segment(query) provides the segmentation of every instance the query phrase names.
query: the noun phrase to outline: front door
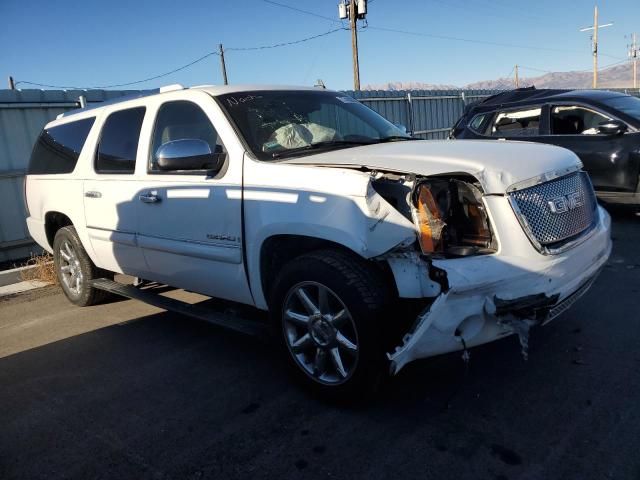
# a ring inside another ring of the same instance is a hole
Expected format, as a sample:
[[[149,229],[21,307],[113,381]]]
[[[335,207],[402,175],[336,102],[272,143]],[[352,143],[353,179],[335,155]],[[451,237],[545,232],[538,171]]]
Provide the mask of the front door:
[[[244,269],[242,246],[242,199],[240,194],[242,182],[242,153],[228,153],[213,123],[222,121],[222,114],[212,100],[210,105],[199,105],[185,99],[165,102],[159,107],[150,140],[150,149],[146,175],[138,192],[139,218],[138,243],[142,249],[149,269],[148,278],[207,295],[248,303],[252,301]],[[164,171],[159,168],[155,156],[161,145],[178,140],[199,140],[208,143],[212,152],[218,152],[225,157],[225,165],[212,179],[206,171],[192,171],[186,170]]]
[[[611,119],[605,114],[584,106],[570,105],[553,105],[550,110],[550,135],[543,137],[543,141],[563,147],[573,151],[579,156],[591,178],[594,186],[598,190],[628,192],[635,191],[637,186],[640,164],[639,160],[635,152],[640,144],[640,132],[631,132],[615,136],[600,134],[598,124]]]

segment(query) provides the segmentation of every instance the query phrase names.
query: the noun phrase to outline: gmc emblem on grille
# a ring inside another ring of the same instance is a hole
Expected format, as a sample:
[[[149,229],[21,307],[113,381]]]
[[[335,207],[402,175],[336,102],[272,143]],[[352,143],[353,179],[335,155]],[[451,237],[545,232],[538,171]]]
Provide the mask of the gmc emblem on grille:
[[[584,200],[582,194],[579,192],[572,192],[568,194],[548,200],[548,204],[550,209],[552,213],[556,214],[560,214],[574,209],[584,204]]]

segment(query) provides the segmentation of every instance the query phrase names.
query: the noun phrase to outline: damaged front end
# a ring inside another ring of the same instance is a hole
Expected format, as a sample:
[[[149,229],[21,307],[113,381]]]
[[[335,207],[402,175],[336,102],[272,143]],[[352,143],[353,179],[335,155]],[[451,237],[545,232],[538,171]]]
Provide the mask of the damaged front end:
[[[390,370],[393,375],[411,361],[480,345],[513,334],[518,336],[523,357],[528,358],[529,328],[550,321],[568,308],[590,287],[611,252],[609,216],[600,207],[589,241],[556,255],[546,257],[534,249],[515,215],[506,195],[484,195],[478,182],[470,175],[455,175],[428,177],[377,173],[372,184],[375,190],[402,214],[413,221],[416,229],[416,242],[412,245],[404,244],[378,258],[388,264],[394,277],[400,298],[424,299],[427,305],[417,316],[388,357],[390,361]]]

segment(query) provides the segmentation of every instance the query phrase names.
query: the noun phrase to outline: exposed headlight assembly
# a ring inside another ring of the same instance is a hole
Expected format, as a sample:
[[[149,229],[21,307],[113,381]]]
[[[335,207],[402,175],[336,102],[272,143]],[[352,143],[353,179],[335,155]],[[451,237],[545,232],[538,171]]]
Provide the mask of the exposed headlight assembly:
[[[482,200],[482,194],[476,186],[468,182],[452,178],[429,178],[417,181],[412,194],[412,214],[418,233],[419,244],[423,253],[429,255],[456,256],[465,256],[492,252],[496,250],[489,223]]]

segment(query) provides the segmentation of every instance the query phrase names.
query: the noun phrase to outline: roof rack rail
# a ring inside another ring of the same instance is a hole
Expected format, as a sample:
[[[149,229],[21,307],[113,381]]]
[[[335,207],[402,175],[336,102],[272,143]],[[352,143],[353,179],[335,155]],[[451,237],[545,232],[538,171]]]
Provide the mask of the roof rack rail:
[[[171,84],[169,85],[160,87],[158,92],[163,93],[168,92],[182,90],[186,88],[183,85],[179,84]]]
[[[92,105],[88,105],[84,108],[79,108],[70,110],[61,114],[56,118],[62,118],[71,115],[86,111],[88,111],[109,105],[117,104],[126,101],[141,98],[159,93],[159,89],[155,89],[124,95],[119,97],[96,103]]]
[[[58,115],[56,118],[58,119],[85,111],[87,111],[105,106],[116,104],[126,101],[145,97],[161,93],[182,90],[186,88],[180,84],[172,84],[155,89],[149,90],[145,90],[100,102],[95,102],[95,104],[70,110]],[[80,98],[77,103],[81,103]]]

